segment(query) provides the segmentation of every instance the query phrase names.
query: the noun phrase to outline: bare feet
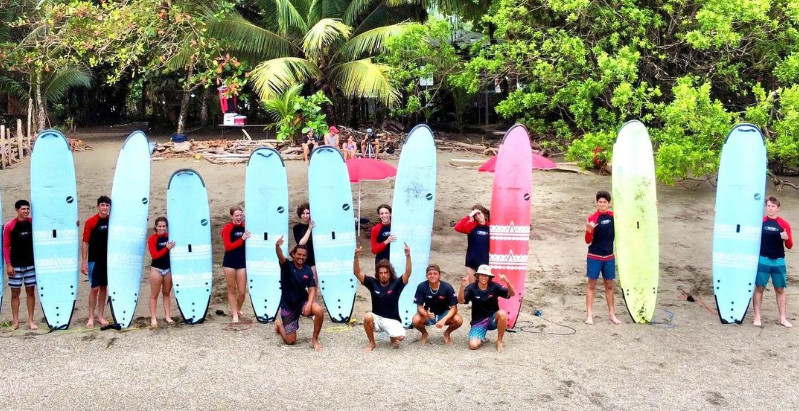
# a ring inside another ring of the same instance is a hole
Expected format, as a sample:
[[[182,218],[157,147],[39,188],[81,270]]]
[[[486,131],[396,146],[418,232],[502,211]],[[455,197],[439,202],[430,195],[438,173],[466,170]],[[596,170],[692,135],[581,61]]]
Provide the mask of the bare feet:
[[[168,324],[173,324],[174,322],[175,321],[170,318],[172,317],[165,317],[165,322]]]
[[[367,346],[364,348],[364,352],[370,352],[376,347],[376,343],[372,342],[369,342]]]
[[[420,344],[426,344],[427,342],[428,335],[427,333],[423,333],[419,341]]]
[[[594,324],[592,316],[588,316],[584,322],[587,325],[592,325]]]
[[[502,352],[504,352],[504,343],[500,341],[497,341],[496,346],[497,351],[501,353]]]
[[[446,330],[443,334],[444,341],[446,345],[450,345],[452,344],[451,333],[447,331]]]
[[[28,324],[30,330],[38,330],[38,325],[32,321],[29,321]],[[787,326],[790,327],[790,325]]]
[[[12,324],[12,329],[15,330],[19,329],[19,322],[17,321],[13,321]]]
[[[233,324],[237,324],[239,323],[239,319],[238,316],[234,316],[231,322]]]
[[[102,328],[103,327],[108,326],[109,324],[105,319],[104,317],[98,317],[98,321]]]
[[[792,324],[785,319],[781,319],[780,322],[780,324],[787,328],[792,328]]]
[[[400,345],[399,341],[397,339],[393,338],[391,338],[390,346],[395,349],[398,349]]]
[[[617,325],[621,324],[621,322],[615,315],[611,315],[610,317],[610,321],[614,324]]]
[[[753,321],[753,325],[757,327],[761,327],[762,325],[761,319],[757,317],[755,317]]]
[[[152,319],[151,317],[150,327],[157,327],[158,325],[157,320],[154,316]]]
[[[312,339],[312,346],[315,350],[319,350],[322,349],[322,344],[316,339]]]
[[[86,328],[89,329],[95,328],[94,327],[94,322],[93,318],[89,318],[86,324]]]

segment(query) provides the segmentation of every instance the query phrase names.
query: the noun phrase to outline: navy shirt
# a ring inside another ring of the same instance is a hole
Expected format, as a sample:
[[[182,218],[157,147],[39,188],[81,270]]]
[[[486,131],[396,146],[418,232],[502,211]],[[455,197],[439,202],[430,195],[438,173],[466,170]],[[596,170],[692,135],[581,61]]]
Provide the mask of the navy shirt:
[[[299,242],[305,234],[309,228],[309,224],[298,223],[293,226],[293,233],[295,242],[299,244]],[[315,260],[313,248],[313,235],[310,235],[306,244],[307,255],[305,263],[310,266],[315,266]]]
[[[431,288],[429,282],[425,281],[418,285],[414,298],[414,303],[418,305],[423,305],[425,309],[436,315],[441,315],[453,306],[457,305],[457,296],[453,287],[449,284],[443,281],[439,281],[439,287],[435,292]]]
[[[471,326],[485,319],[490,317],[499,310],[498,301],[498,297],[509,298],[509,294],[508,289],[492,281],[490,281],[486,290],[482,290],[474,283],[467,285],[464,291],[464,297],[465,303],[472,302],[472,313]]]
[[[615,234],[613,214],[612,211],[602,213],[598,211],[588,217],[588,222],[592,222],[597,225],[591,233],[586,232],[585,237],[586,243],[589,243],[588,252],[588,257],[593,259],[604,260],[608,260],[613,258],[613,245]]]
[[[467,235],[467,248],[466,263],[465,265],[475,269],[480,265],[489,263],[488,258],[489,254],[490,234],[490,228],[486,225],[478,225]]]
[[[773,219],[767,216],[763,218],[760,255],[772,259],[785,258],[785,248],[792,248],[792,244],[793,246],[791,227],[785,220],[780,217]],[[783,241],[781,234],[784,230],[787,234],[789,239]]]
[[[316,286],[312,270],[307,264],[303,264],[302,268],[297,268],[293,262],[287,259],[281,266],[281,288],[282,292],[280,305],[281,309],[294,310],[301,308],[303,304],[307,301],[309,296],[307,289]]]
[[[382,286],[376,278],[365,275],[363,285],[371,291],[372,305],[372,313],[385,318],[401,321],[398,306],[398,302],[400,295],[406,284],[405,284],[400,276],[386,286]]]

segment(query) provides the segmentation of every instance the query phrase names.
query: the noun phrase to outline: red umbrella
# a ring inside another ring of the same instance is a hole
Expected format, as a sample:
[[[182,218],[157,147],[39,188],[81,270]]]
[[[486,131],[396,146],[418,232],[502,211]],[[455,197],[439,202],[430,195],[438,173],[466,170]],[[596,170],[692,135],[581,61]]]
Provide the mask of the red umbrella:
[[[549,159],[539,154],[533,153],[531,169],[554,169],[557,167],[556,163]],[[477,171],[484,172],[494,172],[496,160],[496,156],[493,156],[480,167]]]
[[[381,180],[396,176],[397,170],[394,166],[376,159],[366,158],[354,158],[346,161],[346,165],[348,170],[350,181],[352,183],[371,180]],[[360,235],[361,207],[361,189],[359,184],[358,211],[358,235]]]

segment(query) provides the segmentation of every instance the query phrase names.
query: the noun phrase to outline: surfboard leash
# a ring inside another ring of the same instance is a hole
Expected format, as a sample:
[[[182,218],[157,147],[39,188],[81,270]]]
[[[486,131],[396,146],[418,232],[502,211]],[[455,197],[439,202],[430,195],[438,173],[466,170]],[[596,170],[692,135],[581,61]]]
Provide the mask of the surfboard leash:
[[[535,310],[536,317],[553,325],[559,327],[569,330],[570,331],[558,332],[550,332],[546,331],[546,324],[534,325],[533,321],[529,320],[525,321],[517,321],[513,329],[507,329],[507,331],[512,333],[521,332],[534,333],[564,336],[576,334],[577,330],[574,328],[565,324],[558,323],[543,317],[543,313],[539,310]],[[528,327],[535,328],[530,330]]]
[[[675,316],[673,312],[663,309],[656,309],[656,311],[663,311],[666,315],[667,319],[660,321],[650,320],[648,324],[660,328],[672,328],[677,327],[673,320]]]

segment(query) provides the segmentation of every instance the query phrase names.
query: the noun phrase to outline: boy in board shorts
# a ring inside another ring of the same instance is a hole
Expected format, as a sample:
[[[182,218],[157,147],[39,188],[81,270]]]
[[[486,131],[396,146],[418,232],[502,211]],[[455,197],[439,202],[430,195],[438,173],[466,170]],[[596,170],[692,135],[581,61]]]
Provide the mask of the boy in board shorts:
[[[486,335],[489,330],[497,330],[497,337],[496,348],[498,352],[504,351],[504,335],[507,325],[508,316],[504,310],[499,310],[498,298],[509,298],[515,295],[515,289],[503,273],[500,278],[505,285],[504,287],[492,280],[494,276],[489,265],[484,264],[477,267],[475,281],[467,285],[468,281],[468,276],[462,278],[461,286],[458,293],[458,302],[462,304],[472,303],[472,310],[471,327],[468,338],[468,345],[471,350],[475,350],[481,347],[486,340]]]
[[[606,300],[609,311],[609,319],[614,325],[622,322],[615,316],[614,295],[615,265],[615,257],[613,253],[614,245],[614,227],[613,212],[609,210],[611,199],[610,193],[601,189],[596,195],[596,201],[597,211],[587,218],[585,233],[585,242],[589,244],[587,258],[587,274],[588,278],[586,300],[586,308],[587,316],[584,324],[593,325],[593,304],[596,285],[601,272],[604,284]]]
[[[28,328],[36,331],[38,327],[34,320],[36,276],[34,266],[32,239],[32,223],[29,217],[30,211],[30,203],[25,200],[18,200],[15,204],[17,216],[5,224],[3,230],[3,251],[8,277],[8,281],[12,294],[11,304],[12,314],[12,328],[15,330],[19,328],[19,315],[21,286],[25,285],[28,320]]]
[[[100,196],[97,200],[97,207],[98,213],[88,219],[85,223],[82,244],[81,255],[82,259],[81,272],[88,276],[91,289],[88,300],[89,308],[89,316],[85,328],[94,328],[95,310],[97,319],[102,328],[109,325],[105,318],[105,307],[107,299],[108,274],[107,257],[108,234],[111,199],[106,196]]]
[[[786,316],[786,298],[785,289],[787,285],[787,270],[785,262],[785,248],[791,249],[793,245],[791,228],[787,221],[779,217],[780,201],[771,195],[766,202],[766,215],[763,219],[760,254],[753,298],[753,306],[755,311],[754,326],[761,326],[761,309],[764,290],[771,278],[776,296],[780,324],[788,328],[792,327]]]

